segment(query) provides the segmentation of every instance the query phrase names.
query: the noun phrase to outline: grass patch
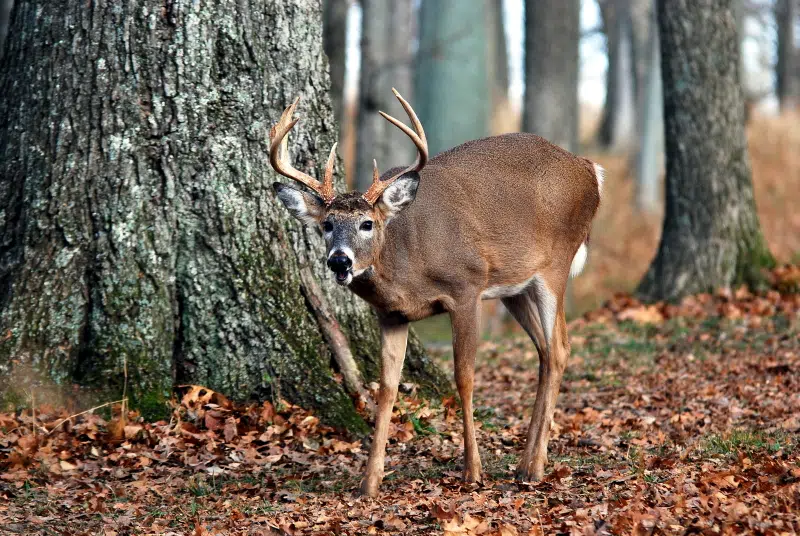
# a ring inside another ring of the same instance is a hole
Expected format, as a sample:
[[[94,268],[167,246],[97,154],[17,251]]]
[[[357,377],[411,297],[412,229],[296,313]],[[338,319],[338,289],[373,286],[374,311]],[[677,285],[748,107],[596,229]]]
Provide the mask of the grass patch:
[[[793,452],[797,445],[797,441],[783,432],[769,433],[744,429],[746,430],[734,430],[728,433],[711,435],[702,441],[701,446],[703,454],[710,456],[730,456],[742,452],[748,453],[763,452],[774,454],[780,451]]]

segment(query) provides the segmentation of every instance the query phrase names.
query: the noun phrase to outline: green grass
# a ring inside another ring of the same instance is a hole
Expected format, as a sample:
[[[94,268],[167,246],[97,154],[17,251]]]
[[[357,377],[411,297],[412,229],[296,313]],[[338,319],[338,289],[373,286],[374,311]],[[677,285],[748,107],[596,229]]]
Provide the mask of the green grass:
[[[441,314],[413,323],[412,326],[422,341],[427,345],[441,345],[448,344],[452,341],[451,326],[449,315]]]
[[[762,451],[772,454],[782,450],[793,451],[797,446],[797,442],[783,432],[772,433],[740,429],[724,434],[711,435],[701,442],[702,454],[714,456],[730,456],[741,452],[750,453]]]

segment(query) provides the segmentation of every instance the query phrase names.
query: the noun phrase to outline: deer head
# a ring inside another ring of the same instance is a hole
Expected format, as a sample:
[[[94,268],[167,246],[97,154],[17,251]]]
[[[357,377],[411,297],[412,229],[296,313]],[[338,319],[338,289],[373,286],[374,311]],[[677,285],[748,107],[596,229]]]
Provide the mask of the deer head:
[[[278,182],[272,184],[278,197],[293,216],[305,224],[321,227],[327,246],[327,264],[334,274],[335,281],[342,286],[349,285],[352,280],[367,271],[378,257],[388,222],[414,201],[419,181],[419,172],[428,161],[428,149],[424,130],[412,107],[393,89],[395,95],[408,115],[414,129],[383,112],[378,112],[412,139],[418,150],[418,156],[414,163],[401,171],[381,176],[375,160],[371,187],[364,193],[351,192],[336,196],[333,185],[336,143],[331,150],[321,182],[289,165],[287,134],[298,121],[291,119],[300,97],[284,111],[279,121],[270,131],[270,163],[277,172],[306,186],[311,192]]]

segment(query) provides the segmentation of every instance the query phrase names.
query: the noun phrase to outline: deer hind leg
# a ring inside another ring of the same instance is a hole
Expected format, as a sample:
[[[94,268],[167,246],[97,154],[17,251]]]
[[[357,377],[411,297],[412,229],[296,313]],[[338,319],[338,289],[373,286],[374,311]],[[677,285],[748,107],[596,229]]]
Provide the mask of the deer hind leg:
[[[463,431],[465,454],[463,477],[466,482],[480,482],[482,478],[482,468],[476,440],[473,416],[473,394],[475,359],[478,343],[480,301],[475,300],[474,304],[470,303],[451,312],[451,318],[453,337],[454,366],[455,378],[462,406],[463,420]]]
[[[537,276],[532,285],[524,294],[507,299],[507,305],[515,317],[532,339],[537,348],[539,356],[539,373],[537,393],[527,437],[526,447],[518,465],[516,475],[518,480],[540,480],[544,475],[544,468],[547,463],[547,446],[552,418],[559,389],[569,350],[566,335],[566,326],[563,307],[563,300],[560,292],[554,292],[544,277]]]

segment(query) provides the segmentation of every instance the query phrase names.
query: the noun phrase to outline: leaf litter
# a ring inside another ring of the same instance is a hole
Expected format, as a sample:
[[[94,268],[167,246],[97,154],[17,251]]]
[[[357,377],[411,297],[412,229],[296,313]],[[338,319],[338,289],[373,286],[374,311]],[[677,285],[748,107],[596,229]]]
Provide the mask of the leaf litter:
[[[535,391],[538,363],[529,340],[517,337],[482,344],[476,374],[475,415],[485,475],[484,484],[466,484],[459,480],[463,445],[459,404],[454,396],[431,401],[416,397],[414,387],[406,384],[394,410],[384,485],[377,500],[355,496],[368,453],[368,442],[323,425],[315,415],[285,401],[241,405],[203,386],[181,386],[169,421],[145,422],[136,412],[88,413],[72,418],[65,409],[46,406],[0,415],[0,532],[4,534],[153,534],[180,535],[423,534],[503,536],[553,534],[797,534],[800,527],[800,268],[789,266],[772,271],[771,290],[725,289],[684,299],[679,303],[643,304],[624,294],[570,324],[572,350],[552,427],[547,476],[539,483],[516,483],[510,478],[524,443]],[[437,356],[449,368],[447,353]]]

